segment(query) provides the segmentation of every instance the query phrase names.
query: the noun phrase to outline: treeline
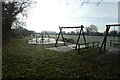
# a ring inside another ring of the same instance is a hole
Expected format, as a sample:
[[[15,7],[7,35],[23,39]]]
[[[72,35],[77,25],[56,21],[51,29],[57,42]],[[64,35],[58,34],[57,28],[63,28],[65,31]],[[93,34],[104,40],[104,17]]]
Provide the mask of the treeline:
[[[99,32],[97,26],[93,25],[90,25],[84,28],[84,34],[88,36],[104,36],[106,32],[107,31],[101,32]],[[108,36],[119,36],[120,35],[120,31],[116,30],[111,30],[110,32],[109,30]],[[75,31],[67,32],[63,31],[62,33],[66,35],[78,35],[79,34],[79,30]]]
[[[103,32],[97,32],[99,31],[95,32],[89,32],[89,33],[85,31],[84,34],[88,36],[104,36],[105,35],[105,31]],[[108,35],[109,36],[119,36],[120,34],[120,32],[116,30],[113,30],[109,32]],[[65,32],[64,30],[63,34],[66,35],[78,35],[80,33],[78,32],[73,31],[69,32]],[[57,34],[58,34],[58,33],[57,32]]]
[[[104,36],[105,33],[99,32],[97,32],[87,33],[85,30],[84,34],[88,36]],[[78,35],[80,33],[78,32],[73,31],[69,32],[65,32],[64,30],[63,34],[66,35]]]
[[[9,37],[16,38],[21,38],[30,36],[32,36],[30,35],[35,33],[35,31],[31,31],[26,29],[27,28],[18,27],[20,28],[15,29],[11,29]]]

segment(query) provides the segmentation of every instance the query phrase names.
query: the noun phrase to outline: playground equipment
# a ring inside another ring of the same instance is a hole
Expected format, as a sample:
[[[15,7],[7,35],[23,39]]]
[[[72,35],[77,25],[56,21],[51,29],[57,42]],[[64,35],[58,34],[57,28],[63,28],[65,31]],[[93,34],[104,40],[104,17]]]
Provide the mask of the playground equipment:
[[[83,30],[84,26],[82,24],[81,26],[73,27],[61,27],[59,26],[60,31],[58,35],[55,43],[55,47],[47,48],[48,49],[62,52],[65,51],[69,51],[75,49],[77,50],[86,49],[88,50],[88,48],[98,48],[99,46],[99,42],[98,41],[94,42],[96,41],[92,42],[86,42],[86,40],[85,35]],[[78,34],[77,38],[73,37],[76,36],[76,33],[70,34],[70,37],[68,34],[66,35],[67,37],[66,39],[64,35],[63,37],[64,34],[63,29],[74,29],[72,28],[79,29],[79,32],[77,29],[77,36]],[[60,39],[61,39],[62,37],[62,39],[64,46],[57,46],[59,38]],[[83,40],[80,40],[80,36],[82,35],[83,36]],[[61,35],[61,38],[60,37]],[[77,41],[74,41],[75,40]],[[70,44],[71,43],[73,44]]]
[[[72,42],[71,41],[65,38],[64,38],[63,34],[62,29],[68,29],[73,28],[80,29],[78,36],[78,38],[76,44],[75,49],[78,49],[78,46],[81,34],[83,35],[83,37],[85,45],[86,45],[86,41],[83,29],[84,27],[82,24],[81,26],[75,27],[61,27],[59,26],[60,31],[56,40],[55,47],[57,47],[57,44],[60,36],[60,34],[62,38],[65,46],[67,46],[66,43],[66,41]]]
[[[35,39],[33,40],[36,40],[36,44],[39,43],[44,44],[42,43],[50,42],[50,38],[49,34],[45,31],[43,31],[40,33],[35,34]]]
[[[45,31],[42,31],[39,36],[36,36],[36,43],[38,42],[37,39],[38,40],[43,43],[46,42],[44,41],[50,42],[50,38],[49,34]]]
[[[99,52],[101,52],[102,51],[102,48],[105,51],[106,50],[106,42],[107,42],[107,37],[110,29],[110,27],[113,27],[114,26],[114,31],[116,26],[118,26],[118,28],[120,30],[120,24],[119,23],[117,24],[106,25],[106,33],[100,48],[100,51]],[[118,31],[118,36],[117,36],[118,38],[115,40],[115,38],[114,38],[114,40],[112,40],[110,41],[110,45],[114,45],[115,46],[115,45],[117,46],[120,47],[120,31]],[[115,36],[114,37],[115,37]]]
[[[33,39],[29,40],[28,43],[29,44],[53,44],[57,41],[54,40],[56,39],[50,38],[49,34],[45,31],[41,31],[43,32],[35,34],[34,35]],[[59,41],[59,43],[64,43],[60,41]]]

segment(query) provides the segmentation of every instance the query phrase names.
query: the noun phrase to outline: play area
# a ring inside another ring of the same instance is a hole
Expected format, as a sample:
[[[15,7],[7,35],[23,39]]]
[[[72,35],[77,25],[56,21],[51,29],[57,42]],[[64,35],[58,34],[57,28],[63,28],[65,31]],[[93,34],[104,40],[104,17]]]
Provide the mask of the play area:
[[[90,36],[84,35],[84,26],[82,25],[75,28],[71,27],[59,27],[60,31],[57,35],[50,35],[45,31],[38,34],[38,33],[31,35],[33,36],[22,38],[12,38],[7,41],[10,41],[5,44],[7,45],[3,45],[3,52],[4,50],[3,59],[3,66],[4,64],[3,71],[3,77],[8,78],[10,77],[15,78],[25,77],[41,79],[52,78],[67,78],[73,78],[88,79],[95,80],[99,78],[103,80],[109,79],[120,78],[119,73],[120,73],[118,69],[120,68],[120,65],[117,63],[120,62],[120,55],[119,45],[120,47],[119,38],[119,34],[111,36],[108,35],[102,36]],[[76,28],[80,31],[76,34],[70,34],[66,35],[64,34],[64,30],[76,29]],[[107,35],[109,31],[111,31],[110,29],[108,30],[107,28],[106,33]],[[116,24],[116,26],[120,26],[120,24]],[[110,42],[112,41],[110,40],[116,40],[114,41]]]
[[[28,44],[55,44],[56,40],[52,38],[42,38],[44,39],[40,38],[35,39],[37,38],[33,38],[33,39],[28,41]],[[61,41],[57,42],[60,43],[64,43]]]
[[[55,80],[75,80],[120,80],[120,22],[120,0],[80,0],[1,0],[1,23],[0,21],[1,27],[1,54],[0,79],[5,80],[48,80],[46,79]]]
[[[85,44],[87,44],[85,38],[85,36],[83,30],[84,26],[82,24],[81,26],[73,27],[59,27],[60,31],[56,40],[52,38],[51,39],[49,35],[46,31],[39,33],[41,34],[35,34],[35,37],[31,40],[28,41],[28,44],[55,44],[55,47],[50,48],[46,48],[48,49],[58,51],[69,51],[73,49],[76,49],[85,48]],[[79,28],[80,29],[77,39],[77,43],[75,43],[73,39],[70,39],[64,38],[62,31],[62,29],[69,29],[70,28],[77,28],[75,29]],[[79,44],[80,36],[82,35],[84,39],[84,44]],[[60,44],[63,43],[63,46],[58,46],[56,45]],[[59,40],[60,36],[62,37],[62,41]],[[67,45],[68,44],[70,45]]]
[[[114,27],[114,31],[116,26],[117,27],[119,27],[116,29],[120,30],[119,29],[120,24],[108,24],[110,25],[106,25],[106,32],[104,37],[103,38],[102,42],[98,41],[88,41],[87,42],[86,37],[84,33],[84,29],[83,31],[84,26],[83,25],[79,26],[75,27],[77,26],[71,27],[60,27],[59,25],[59,30],[60,30],[58,35],[56,39],[50,37],[50,35],[45,31],[44,31],[39,34],[34,34],[34,36],[30,41],[29,39],[28,44],[54,44],[54,47],[46,48],[48,49],[56,51],[61,51],[59,52],[65,51],[69,51],[74,50],[72,49],[79,50],[86,49],[86,50],[90,48],[100,48],[99,53],[100,53],[105,50],[109,48],[105,48],[109,46],[108,45],[111,47],[114,47],[111,49],[115,49],[113,48],[118,49],[120,46],[120,37],[118,32],[118,35],[114,35],[113,38],[112,40],[112,38],[109,40],[107,40],[108,35],[110,28],[110,27]],[[79,31],[80,32],[76,35],[74,35],[78,37],[76,37],[76,41],[75,42],[74,38],[70,37],[72,38],[66,38],[63,33],[64,32],[62,31],[68,29],[78,29]],[[61,44],[63,45],[58,45]]]
[[[49,34],[45,31],[44,31],[39,34],[34,34],[34,36],[32,35],[33,38],[27,42],[29,43],[27,44],[55,44],[56,40],[54,38],[50,38]],[[64,43],[61,41],[57,42],[60,43]]]

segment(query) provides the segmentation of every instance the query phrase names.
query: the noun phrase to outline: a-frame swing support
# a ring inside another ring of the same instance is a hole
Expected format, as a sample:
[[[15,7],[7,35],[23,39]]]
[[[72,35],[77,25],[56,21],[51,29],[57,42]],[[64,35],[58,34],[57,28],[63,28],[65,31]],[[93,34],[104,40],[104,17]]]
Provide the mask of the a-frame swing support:
[[[59,26],[60,31],[56,40],[55,47],[57,47],[57,45],[60,35],[61,35],[64,42],[64,45],[66,45],[65,40],[63,36],[62,29],[62,28],[64,28]]]
[[[99,53],[102,51],[102,48],[104,52],[106,49],[106,47],[107,37],[111,26],[115,26],[113,27],[118,26],[120,26],[120,24],[114,24],[110,25],[106,25],[106,33],[102,43],[100,48]],[[118,36],[118,38],[119,38],[119,37]]]
[[[106,48],[106,44],[108,33],[110,28],[111,27],[106,25],[106,32],[105,36],[101,45],[99,53],[100,52],[102,51],[102,47],[103,48],[105,52]]]
[[[61,35],[65,46],[67,46],[65,42],[65,41],[62,31],[63,28],[80,28],[80,29],[77,41],[75,48],[76,50],[77,48],[77,46],[79,43],[81,33],[82,33],[85,45],[86,47],[86,41],[83,29],[85,27],[82,25],[78,27],[61,27],[59,26],[60,31],[56,40],[55,47],[57,47],[57,45],[60,35]]]
[[[76,45],[75,49],[77,49],[77,46],[79,43],[81,33],[82,33],[85,45],[86,47],[86,42],[85,35],[83,30],[84,26],[82,24],[81,27],[79,34]]]

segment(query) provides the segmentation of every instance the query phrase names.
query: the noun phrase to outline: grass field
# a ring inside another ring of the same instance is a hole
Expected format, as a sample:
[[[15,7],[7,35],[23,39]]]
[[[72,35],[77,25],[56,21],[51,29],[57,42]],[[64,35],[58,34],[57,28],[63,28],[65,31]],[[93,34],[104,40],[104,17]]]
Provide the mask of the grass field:
[[[80,52],[76,50],[74,50],[67,52],[59,52],[46,49],[47,47],[51,47],[55,45],[31,45],[26,43],[28,40],[28,38],[19,39],[13,38],[11,38],[4,42],[3,41],[2,59],[2,72],[3,79],[10,78],[21,78],[25,79],[27,78],[32,80],[36,79],[57,78],[61,79],[64,78],[68,78],[89,79],[109,79],[120,78],[118,74],[120,73],[118,70],[119,70],[120,66],[119,64],[111,63],[107,63],[103,61],[99,60],[96,60],[96,59],[100,54],[97,53],[97,49],[94,49],[84,50]]]

